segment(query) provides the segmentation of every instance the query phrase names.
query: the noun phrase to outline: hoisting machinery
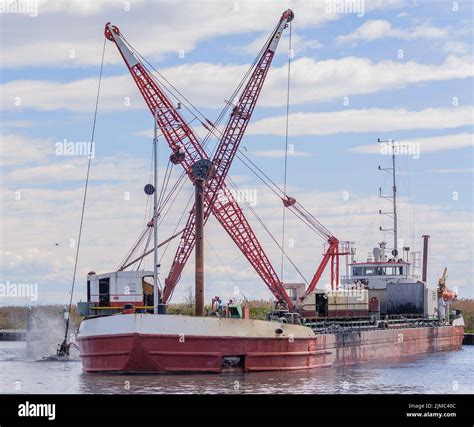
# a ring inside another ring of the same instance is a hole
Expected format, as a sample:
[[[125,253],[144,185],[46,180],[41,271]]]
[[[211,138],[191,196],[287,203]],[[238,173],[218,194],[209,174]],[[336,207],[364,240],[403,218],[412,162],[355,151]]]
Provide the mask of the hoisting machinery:
[[[250,76],[235,104],[231,104],[232,110],[212,160],[212,173],[204,190],[204,223],[209,218],[211,211],[259,275],[280,304],[287,307],[290,311],[296,308],[286,291],[281,281],[237,201],[226,184],[226,177],[252,115],[279,42],[284,30],[294,18],[293,12],[289,8],[282,15],[276,27],[263,48]],[[115,43],[149,109],[172,152],[169,160],[174,164],[180,164],[190,180],[194,183],[193,166],[197,161],[210,158],[207,151],[196,134],[167,96],[151,73],[146,69],[137,53],[126,40],[117,27],[107,22],[104,33],[107,39]],[[327,250],[306,291],[306,295],[314,290],[328,263],[331,262],[331,286],[337,288],[339,281],[339,256],[348,254],[346,245],[342,251],[338,240],[293,198],[285,196],[281,198],[284,205],[328,242]],[[195,245],[194,207],[190,213],[171,267],[160,300],[167,304]],[[220,133],[212,122],[206,119],[206,123],[200,122],[211,134]]]

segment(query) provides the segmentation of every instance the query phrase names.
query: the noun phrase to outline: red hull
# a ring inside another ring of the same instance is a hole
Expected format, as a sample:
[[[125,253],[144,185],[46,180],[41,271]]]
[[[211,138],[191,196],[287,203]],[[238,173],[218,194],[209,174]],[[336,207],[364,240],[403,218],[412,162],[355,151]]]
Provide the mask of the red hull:
[[[221,372],[227,369],[223,365],[223,357],[240,357],[240,362],[237,367],[245,371],[257,371],[307,369],[337,365],[345,365],[386,358],[400,358],[404,356],[458,349],[462,346],[464,327],[446,326],[381,330],[318,335],[314,338],[295,338],[291,340],[278,338],[186,336],[184,340],[178,335],[159,335],[134,333],[126,334],[113,334],[78,338],[84,370],[88,372],[125,372],[129,373],[148,372]]]
[[[107,371],[134,372],[220,372],[224,369],[222,365],[222,357],[241,357],[238,367],[246,371],[306,369],[328,366],[332,363],[327,359],[331,354],[323,349],[317,349],[316,339],[296,338],[292,342],[275,338],[249,338],[196,336],[186,337],[184,342],[180,342],[180,336],[128,334],[84,338],[79,340],[84,370],[88,372]]]

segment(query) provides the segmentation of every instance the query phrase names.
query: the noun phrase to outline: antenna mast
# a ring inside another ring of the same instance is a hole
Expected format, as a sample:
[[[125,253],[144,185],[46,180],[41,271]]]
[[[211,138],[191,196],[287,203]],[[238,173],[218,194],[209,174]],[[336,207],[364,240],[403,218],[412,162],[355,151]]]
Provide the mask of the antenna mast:
[[[153,309],[154,314],[158,314],[158,306],[160,302],[160,294],[158,280],[158,198],[157,194],[158,164],[158,117],[159,111],[155,110],[154,130],[153,147],[154,168],[153,181],[154,189],[153,197],[154,195],[153,204],[153,249],[154,247],[153,262],[154,290],[153,293],[154,298],[153,303],[154,308]]]
[[[384,196],[382,193],[381,186],[379,189],[379,194],[381,198],[392,199],[392,212],[386,213],[379,210],[379,214],[392,215],[393,217],[393,229],[384,229],[380,226],[380,231],[392,231],[394,236],[394,240],[392,254],[395,258],[398,254],[398,238],[397,215],[397,198],[396,175],[396,167],[395,163],[396,149],[396,145],[393,139],[386,140],[382,140],[378,139],[376,142],[386,144],[387,148],[388,148],[392,158],[392,168],[383,168],[379,165],[378,170],[388,171],[392,173],[392,196]]]

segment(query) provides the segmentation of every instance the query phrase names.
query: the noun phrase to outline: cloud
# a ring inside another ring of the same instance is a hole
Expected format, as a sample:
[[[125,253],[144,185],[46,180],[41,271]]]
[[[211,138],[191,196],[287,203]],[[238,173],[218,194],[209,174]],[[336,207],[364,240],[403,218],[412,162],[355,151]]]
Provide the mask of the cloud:
[[[75,246],[70,244],[76,239],[83,193],[82,186],[72,189],[64,185],[49,189],[50,177],[60,184],[83,176],[85,166],[80,159],[51,160],[30,152],[33,166],[27,161],[4,176],[1,183],[2,223],[2,241],[0,245],[1,281],[38,283],[40,288],[39,303],[64,302],[67,298],[74,262]],[[85,298],[85,275],[91,270],[102,272],[113,271],[144,225],[146,197],[141,189],[148,178],[148,159],[119,156],[101,160],[92,166],[91,177],[108,179],[106,184],[92,178],[88,194],[75,300]],[[302,203],[326,226],[340,238],[358,242],[359,255],[363,256],[379,239],[376,230],[379,224],[368,230],[368,225],[373,224],[373,213],[378,211],[381,198],[358,194],[349,184],[337,191],[325,192],[290,186],[288,192]],[[448,268],[463,295],[468,294],[472,269],[469,256],[469,241],[471,218],[470,213],[435,205],[410,205],[402,196],[399,200],[400,212],[412,212],[412,207],[423,222],[417,225],[416,235],[429,230],[443,230],[443,239],[433,236],[431,261],[434,265],[444,262],[442,254],[450,252]],[[206,296],[219,294],[224,298],[232,298],[235,282],[246,296],[252,298],[270,298],[271,294],[217,222],[211,218],[206,227],[206,245],[220,256],[206,256]],[[288,213],[286,224],[286,236],[294,241],[295,247],[288,250],[289,255],[307,278],[313,275],[319,260],[314,258],[314,251],[319,252],[323,242],[309,235],[305,226]],[[258,200],[256,209],[268,228],[276,234],[281,231],[281,211],[274,208],[282,204],[264,187],[257,186]],[[192,192],[192,184],[188,183],[159,230],[163,239],[170,235]],[[246,210],[248,218],[274,266],[279,265],[280,254],[278,249],[256,220]],[[190,262],[176,291],[174,301],[182,301],[193,279],[193,268]],[[166,275],[178,241],[174,240],[166,253],[162,251],[162,278]],[[286,262],[285,281],[302,281],[296,272]],[[404,223],[400,227],[400,236],[412,236],[412,227]],[[13,193],[19,188],[21,199],[17,201]],[[435,283],[437,272],[433,270],[431,283]],[[150,268],[150,258],[141,267]],[[346,189],[350,195],[349,199],[342,197]],[[55,286],[61,286],[65,292],[55,291]],[[23,145],[17,137],[16,144]]]
[[[446,54],[461,55],[465,55],[469,53],[470,49],[468,44],[463,42],[451,40],[444,43],[442,47],[443,52],[448,53]]]
[[[53,14],[82,15],[94,15],[109,8],[115,8],[125,9],[126,5],[125,3],[117,2],[110,2],[110,0],[76,0],[64,1],[58,0],[54,1],[48,0],[36,0],[38,4],[38,15]],[[127,2],[131,7],[135,7],[143,2],[143,0],[131,0]]]
[[[2,214],[3,231],[0,281],[38,283],[43,290],[51,289],[52,283],[63,285],[64,292],[56,295],[54,302],[64,302],[68,295],[74,259],[75,248],[70,246],[70,239],[76,238],[83,189],[71,190],[58,189],[54,190],[24,188],[22,201],[15,201],[9,197],[1,199],[5,208]],[[119,184],[90,186],[75,296],[75,300],[85,298],[85,276],[90,269],[101,273],[114,270],[142,228],[145,197],[137,184],[123,182]],[[470,287],[472,272],[469,239],[472,233],[470,213],[437,205],[410,205],[402,196],[399,200],[400,212],[412,212],[412,207],[418,219],[423,218],[422,223],[416,223],[415,235],[430,231],[432,235],[430,265],[447,265],[451,272],[451,278],[459,287],[462,295],[472,294]],[[381,223],[372,219],[383,202],[378,197],[359,194],[355,191],[349,191],[349,200],[343,200],[343,189],[333,192],[307,191],[293,188],[290,194],[298,199],[326,226],[340,238],[357,242],[359,260],[382,238],[377,229]],[[217,294],[224,298],[232,298],[235,282],[248,298],[270,298],[271,294],[217,222],[211,219],[206,227],[206,244],[209,255],[206,259],[206,299]],[[304,225],[288,213],[286,224],[286,237],[293,240],[295,246],[287,250],[288,254],[308,279],[312,276],[320,260],[313,255],[320,252],[323,242],[312,235]],[[278,234],[281,229],[281,210],[274,207],[282,204],[259,186],[257,211],[269,229]],[[252,216],[248,215],[257,235],[274,266],[279,266],[280,254],[278,249]],[[169,236],[191,190],[175,205],[160,231],[162,238]],[[174,302],[182,300],[193,280],[193,267],[191,259],[174,294]],[[178,241],[174,239],[162,262],[162,279],[166,275]],[[408,241],[412,233],[411,224],[401,222],[399,236]],[[302,281],[286,261],[285,281]],[[435,285],[438,272],[432,267],[430,273],[431,286]],[[123,187],[131,189],[129,201],[122,197]],[[45,293],[40,292],[40,303],[47,303]],[[143,267],[149,269],[151,260],[147,259]],[[443,238],[434,232],[443,229]],[[451,254],[448,261],[444,256],[445,252]],[[117,176],[123,171],[117,167]],[[215,251],[220,257],[213,256]]]
[[[462,133],[456,134],[442,136],[432,137],[417,138],[410,140],[404,140],[398,141],[401,145],[406,144],[419,144],[421,154],[422,153],[443,151],[460,149],[474,146],[474,135],[469,133]],[[350,151],[367,154],[380,154],[380,144],[374,143],[375,144],[363,145],[354,147],[349,150]],[[457,170],[459,174],[462,169],[440,169],[429,171],[433,173],[453,173]],[[465,169],[461,171],[470,171]]]
[[[471,58],[448,56],[444,62],[438,65],[418,63],[414,61],[398,62],[384,60],[376,63],[367,58],[349,57],[319,61],[305,57],[296,60],[292,63],[291,74],[291,92],[290,103],[297,104],[342,99],[342,97],[374,93],[379,91],[399,89],[413,84],[436,81],[466,78],[474,75]],[[76,111],[93,111],[98,83],[94,77],[66,82],[59,82],[43,80],[16,80],[3,84],[0,88],[3,94],[0,107],[5,110],[36,109],[46,111],[61,109]],[[192,64],[185,64],[160,70],[162,74],[189,99],[196,105],[213,108],[221,108],[247,70],[249,65],[221,65],[201,62]],[[123,75],[103,78],[99,105],[100,111],[126,110],[146,107],[130,74]],[[286,104],[287,66],[271,67],[261,95],[259,106],[274,107]],[[18,107],[18,99],[22,103]]]
[[[104,25],[108,21],[117,26],[140,53],[152,61],[161,61],[165,55],[178,55],[181,50],[188,57],[199,43],[219,37],[248,34],[269,34],[275,26],[282,12],[288,7],[294,11],[298,30],[320,27],[329,22],[343,18],[344,14],[326,13],[326,1],[290,0],[280,2],[254,1],[250,0],[206,2],[186,2],[185,7],[183,2],[155,1],[112,1],[108,0],[92,1],[41,0],[38,5],[38,16],[33,18],[22,14],[3,14],[0,38],[2,42],[2,68],[14,68],[26,66],[41,67],[97,67],[101,61]],[[392,9],[403,5],[404,1],[380,1],[365,2],[365,12]],[[119,64],[122,60],[111,43],[107,42],[105,64]],[[316,41],[300,39],[300,43],[294,47],[297,53],[316,46]],[[23,31],[26,25],[29,31]]]
[[[368,20],[353,32],[349,34],[338,36],[336,40],[342,43],[350,42],[353,43],[360,41],[372,41],[384,38],[394,38],[406,40],[425,39],[437,39],[446,37],[449,33],[447,29],[426,25],[417,26],[407,29],[401,29],[393,28],[390,22],[383,20]]]
[[[18,185],[24,185],[33,182],[36,184],[51,184],[59,181],[63,183],[70,181],[78,181],[83,182],[85,178],[85,170],[88,160],[87,156],[75,156],[71,157],[65,156],[57,159],[54,163],[45,164],[27,168],[16,169],[5,175],[5,179],[10,180]],[[92,160],[92,171],[90,176],[90,180],[104,180],[125,181],[125,175],[135,174],[139,171],[146,165],[146,161],[141,160],[131,160],[123,161],[118,159],[128,157],[125,155],[122,156],[118,155],[114,158],[101,158]],[[117,169],[121,170],[122,174],[117,174]]]
[[[474,174],[474,168],[454,168],[452,169],[434,169],[430,170],[431,173],[440,174]],[[474,146],[474,143],[470,144]]]
[[[106,22],[117,25],[130,42],[148,59],[161,60],[165,54],[173,54],[177,56],[181,49],[188,56],[199,43],[217,37],[262,32],[264,29],[267,35],[272,31],[286,7],[291,7],[295,13],[299,28],[320,26],[326,22],[338,19],[337,15],[324,13],[324,2],[310,2],[299,0],[287,1],[283,3],[246,1],[188,2],[184,8],[182,2],[159,1],[155,2],[135,1],[125,2],[104,1],[47,1],[39,4],[37,18],[30,18],[16,14],[5,15],[2,20],[2,68],[13,68],[31,65],[37,67],[52,66],[57,67],[86,66],[96,66],[100,64],[103,40],[103,29]],[[120,63],[122,60],[118,53],[108,54],[116,50],[112,43],[107,42],[106,64]],[[28,31],[23,30],[27,22]]]
[[[8,133],[8,134],[0,134],[1,145],[0,143],[0,166],[10,166],[39,161],[54,153],[54,144],[51,140],[40,138],[32,138],[21,135]]]
[[[315,39],[309,39],[297,33],[292,33],[292,49],[294,52],[295,56],[300,56],[305,52],[312,50],[315,50],[323,48],[322,43]],[[240,52],[246,54],[257,55],[268,38],[268,34],[265,33],[256,38],[251,42],[243,46],[229,46],[229,50]],[[279,43],[279,47],[275,54],[287,55],[288,41],[288,34],[286,31]]]
[[[253,153],[256,157],[277,158],[281,158],[285,157],[285,150],[265,150],[261,151],[257,151]],[[290,157],[311,157],[312,153],[307,152],[303,151],[297,151],[293,152],[289,152],[288,155]]]
[[[291,136],[310,135],[328,135],[346,133],[378,132],[382,131],[386,132],[403,130],[426,129],[445,129],[472,125],[472,107],[463,107],[456,109],[428,108],[423,110],[413,111],[402,109],[369,109],[347,110],[317,113],[292,113],[289,117]],[[250,125],[247,134],[262,134],[285,135],[285,124],[286,116],[278,116],[262,119]]]
[[[4,129],[11,128],[26,128],[31,127],[33,123],[31,121],[23,120],[13,120],[9,121],[2,121],[2,126]]]

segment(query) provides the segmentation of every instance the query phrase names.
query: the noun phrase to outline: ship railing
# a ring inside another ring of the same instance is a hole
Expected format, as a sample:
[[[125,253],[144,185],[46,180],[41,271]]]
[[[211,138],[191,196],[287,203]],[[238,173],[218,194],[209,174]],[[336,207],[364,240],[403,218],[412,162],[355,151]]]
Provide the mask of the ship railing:
[[[319,331],[323,329],[330,330],[338,329],[353,330],[365,330],[374,328],[374,320],[369,317],[352,317],[348,318],[326,317],[320,317],[318,318],[309,318],[305,319],[304,324],[310,327]]]
[[[368,317],[351,317],[349,318],[325,317],[305,318],[304,325],[309,326],[318,333],[325,332],[331,333],[340,330],[354,331],[369,330],[375,330],[387,328],[393,329],[412,328],[416,328],[430,326],[437,326],[442,325],[437,317],[424,317],[417,314],[409,315],[396,315],[384,316],[379,320],[374,318],[374,316]]]

